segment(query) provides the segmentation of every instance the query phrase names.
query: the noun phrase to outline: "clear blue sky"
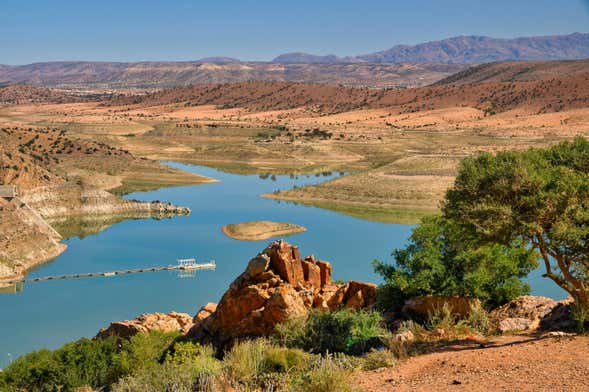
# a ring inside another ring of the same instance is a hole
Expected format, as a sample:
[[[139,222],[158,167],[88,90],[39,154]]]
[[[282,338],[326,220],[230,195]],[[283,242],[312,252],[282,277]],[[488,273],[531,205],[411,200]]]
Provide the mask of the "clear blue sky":
[[[134,61],[143,60],[191,60],[209,56],[228,56],[248,60],[268,60],[283,52],[302,51],[318,54],[354,55],[385,49],[400,43],[411,44],[459,35],[484,35],[498,37],[563,34],[574,32],[589,32],[589,0],[416,0],[306,1],[228,0],[206,1],[171,0],[62,0],[0,0],[0,64],[22,64],[39,61],[72,60]]]

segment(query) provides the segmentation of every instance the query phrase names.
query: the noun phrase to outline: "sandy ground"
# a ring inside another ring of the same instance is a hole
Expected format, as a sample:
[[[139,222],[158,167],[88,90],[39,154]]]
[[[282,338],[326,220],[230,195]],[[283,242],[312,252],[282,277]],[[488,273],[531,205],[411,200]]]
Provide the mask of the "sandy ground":
[[[433,353],[413,357],[402,362],[395,367],[360,373],[355,377],[355,382],[364,391],[374,392],[379,391],[469,391],[544,391],[548,392],[589,391],[589,336],[561,337],[516,336],[500,336],[487,343],[485,348],[481,348],[479,343],[455,344],[444,347]]]

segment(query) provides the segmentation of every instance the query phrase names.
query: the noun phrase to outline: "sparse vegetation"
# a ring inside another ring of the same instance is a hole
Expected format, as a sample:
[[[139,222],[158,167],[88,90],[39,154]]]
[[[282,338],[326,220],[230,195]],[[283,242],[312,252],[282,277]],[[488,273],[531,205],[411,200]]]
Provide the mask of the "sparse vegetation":
[[[297,347],[315,353],[334,353],[361,354],[373,348],[382,346],[382,340],[388,336],[388,332],[380,326],[381,316],[378,312],[364,311],[353,311],[344,309],[332,312],[312,312],[307,320],[291,320],[284,324],[277,326],[276,338],[279,343],[288,347]]]

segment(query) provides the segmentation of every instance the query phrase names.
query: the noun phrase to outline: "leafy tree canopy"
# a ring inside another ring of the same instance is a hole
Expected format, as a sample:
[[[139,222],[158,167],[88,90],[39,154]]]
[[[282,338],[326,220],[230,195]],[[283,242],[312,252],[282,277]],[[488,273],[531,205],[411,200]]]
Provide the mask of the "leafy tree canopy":
[[[546,270],[545,276],[550,278],[575,298],[583,307],[589,307],[589,281],[589,142],[581,137],[571,142],[564,142],[547,149],[532,149],[520,152],[501,152],[495,156],[484,154],[464,160],[454,186],[447,194],[443,208],[444,216],[460,225],[463,230],[479,244],[507,244],[515,240],[522,240],[532,248],[538,250]]]
[[[457,295],[478,298],[488,306],[495,306],[506,302],[515,297],[529,293],[529,286],[521,281],[536,265],[536,259],[533,252],[522,245],[521,241],[517,240],[507,245],[494,244],[472,247],[464,240],[466,233],[450,220],[439,216],[426,218],[413,232],[406,248],[394,251],[395,265],[375,261],[375,270],[385,278],[385,285],[380,292],[389,294],[394,303],[409,297],[430,294],[448,296]]]

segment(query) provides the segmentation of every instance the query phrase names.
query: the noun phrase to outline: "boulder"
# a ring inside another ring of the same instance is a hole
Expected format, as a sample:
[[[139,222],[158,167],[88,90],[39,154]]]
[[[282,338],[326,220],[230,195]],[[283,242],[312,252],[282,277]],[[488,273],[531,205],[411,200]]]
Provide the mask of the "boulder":
[[[491,311],[489,316],[494,325],[501,331],[501,324],[503,323],[503,330],[507,327],[515,326],[516,324],[520,327],[524,326],[523,318],[529,321],[526,328],[513,328],[507,330],[535,331],[539,328],[541,320],[547,316],[557,306],[558,302],[550,298],[535,296],[521,296]]]
[[[367,283],[356,281],[350,281],[347,285],[347,289],[343,300],[346,307],[354,309],[368,308],[373,306],[376,301],[377,285],[372,283]]]
[[[217,306],[208,305],[195,316],[194,325],[187,336],[219,346],[227,345],[238,339],[270,335],[277,324],[293,318],[306,317],[311,309],[329,310],[342,306],[358,309],[374,305],[377,285],[354,281],[344,285],[331,284],[331,265],[325,261],[317,261],[312,255],[302,260],[298,248],[281,240],[272,243],[249,262],[244,272],[232,282]]]
[[[304,276],[302,264],[300,258],[300,254],[298,247],[290,245],[285,241],[275,241],[262,253],[270,257],[271,269],[292,286],[296,286],[298,282],[304,281]]]
[[[530,330],[533,326],[533,322],[526,318],[522,318],[516,317],[514,318],[507,318],[500,321],[498,325],[498,329],[501,333],[510,332],[518,332]]]
[[[574,330],[578,323],[574,320],[572,313],[572,308],[574,301],[572,296],[557,303],[540,321],[540,329],[547,331],[561,331]]]
[[[468,315],[473,309],[481,308],[481,302],[477,299],[455,296],[437,296],[429,295],[427,296],[414,297],[405,301],[402,311],[408,313],[412,313],[424,315],[430,314],[446,306],[448,307],[451,313],[464,317]]]
[[[211,314],[215,312],[217,308],[217,304],[215,303],[208,303],[202,307],[201,308],[194,317],[193,320],[193,324],[199,324],[205,321],[205,319],[209,317]]]
[[[303,272],[304,276],[304,280],[310,284],[313,288],[320,289],[322,285],[321,274],[320,267],[311,260],[306,259],[302,261]]]
[[[331,283],[331,280],[332,268],[330,263],[326,261],[321,261],[321,260],[316,263],[320,270],[321,282],[321,286],[323,286],[327,285]]]
[[[193,324],[193,319],[190,315],[183,313],[171,312],[167,314],[160,313],[144,314],[132,320],[119,321],[111,323],[109,327],[100,330],[95,338],[105,338],[114,335],[123,338],[129,338],[138,333],[142,333],[154,331],[187,333],[192,328]]]

